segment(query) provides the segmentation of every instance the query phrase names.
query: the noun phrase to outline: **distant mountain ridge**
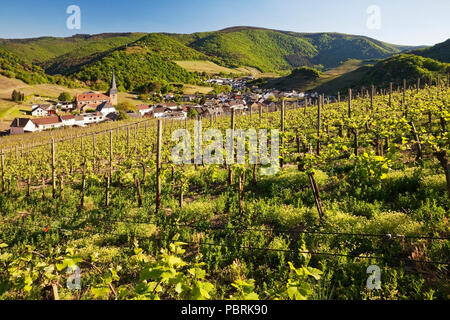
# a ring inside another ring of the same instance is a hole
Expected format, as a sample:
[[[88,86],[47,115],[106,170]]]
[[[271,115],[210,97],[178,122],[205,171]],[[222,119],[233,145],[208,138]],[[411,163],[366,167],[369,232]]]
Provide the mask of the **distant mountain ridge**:
[[[174,61],[204,60],[213,62],[221,66],[233,68],[250,67],[266,73],[288,74],[293,69],[304,66],[326,69],[335,67],[350,59],[383,59],[406,50],[413,50],[418,47],[393,45],[367,37],[335,33],[301,33],[253,27],[238,26],[217,31],[188,34],[154,33],[107,33],[95,35],[77,35],[67,38],[45,37],[30,39],[0,39],[0,47],[27,64],[37,65],[50,75],[60,74],[102,88],[108,81],[112,69],[116,70],[118,83],[124,90],[134,90],[149,81],[176,82],[201,82],[199,74],[189,72],[177,65]]]

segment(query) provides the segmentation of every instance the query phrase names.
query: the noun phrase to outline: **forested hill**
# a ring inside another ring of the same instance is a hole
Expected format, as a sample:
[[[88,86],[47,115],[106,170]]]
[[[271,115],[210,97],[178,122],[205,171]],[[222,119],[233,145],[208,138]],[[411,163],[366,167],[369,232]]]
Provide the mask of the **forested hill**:
[[[411,52],[411,53],[422,56],[434,59],[443,62],[450,63],[450,39],[449,39],[445,41],[445,42],[437,44],[435,46],[428,48],[416,50]]]
[[[191,35],[173,35],[187,45],[211,56],[222,58],[226,64],[233,66],[253,66],[264,72],[273,72],[292,69],[301,66],[321,65],[327,68],[335,67],[349,59],[381,59],[413,47],[392,45],[366,37],[334,33],[315,33],[311,34],[243,27],[236,27],[210,33],[199,33]]]
[[[80,80],[90,85],[94,85],[100,88],[106,86],[112,69],[116,70],[118,79],[121,83],[122,89],[133,90],[145,84],[149,81],[193,83],[199,82],[201,70],[188,71],[179,66],[175,61],[211,61],[221,66],[231,68],[250,67],[266,73],[288,74],[293,69],[303,66],[325,69],[335,67],[350,59],[381,59],[414,48],[389,44],[366,37],[333,33],[308,34],[249,27],[234,27],[218,31],[189,34],[139,33],[106,34],[92,35],[78,35],[66,38],[45,37],[32,39],[0,40],[0,47],[13,59],[22,61],[28,65],[38,66],[49,75],[60,74],[72,80]]]

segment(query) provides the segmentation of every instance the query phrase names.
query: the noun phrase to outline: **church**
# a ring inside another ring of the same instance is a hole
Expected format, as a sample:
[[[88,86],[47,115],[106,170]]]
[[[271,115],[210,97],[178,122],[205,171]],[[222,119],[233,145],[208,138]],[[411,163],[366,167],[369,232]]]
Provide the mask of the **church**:
[[[115,74],[113,71],[110,87],[107,93],[105,94],[93,92],[88,92],[77,95],[77,107],[79,112],[83,112],[89,109],[96,109],[100,105],[106,102],[114,106],[118,105],[118,91],[115,78]]]

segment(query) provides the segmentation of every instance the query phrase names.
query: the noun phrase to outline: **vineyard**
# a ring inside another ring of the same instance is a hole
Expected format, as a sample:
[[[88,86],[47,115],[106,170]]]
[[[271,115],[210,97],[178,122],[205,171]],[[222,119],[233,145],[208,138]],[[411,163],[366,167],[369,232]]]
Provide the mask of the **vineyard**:
[[[280,132],[279,171],[273,175],[261,175],[262,164],[251,164],[247,156],[244,164],[174,164],[171,151],[178,142],[171,139],[175,129],[187,129],[194,138],[195,120],[147,120],[137,123],[106,124],[95,128],[61,130],[13,138],[0,138],[1,161],[0,202],[0,299],[275,299],[449,299],[448,263],[450,256],[449,228],[450,170],[448,161],[450,136],[448,131],[450,96],[449,79],[439,80],[432,84],[393,87],[364,89],[339,95],[333,104],[323,97],[300,104],[295,101],[283,101],[274,111],[261,108],[249,112],[201,119],[203,132],[213,127],[224,133],[228,129],[276,129]],[[375,290],[367,288],[368,268],[371,264],[380,267],[381,287]],[[76,269],[79,273],[79,286],[67,286],[76,283]],[[204,139],[202,149],[213,141]]]

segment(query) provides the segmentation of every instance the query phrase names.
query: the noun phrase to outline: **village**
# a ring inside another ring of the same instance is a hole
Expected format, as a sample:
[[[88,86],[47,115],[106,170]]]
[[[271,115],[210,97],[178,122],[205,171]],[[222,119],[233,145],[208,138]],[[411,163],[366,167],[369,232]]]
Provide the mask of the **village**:
[[[303,105],[308,97],[314,100],[315,94],[307,95],[297,91],[282,92],[278,90],[264,90],[254,86],[247,88],[247,81],[251,81],[252,77],[237,80],[224,78],[214,78],[206,82],[222,85],[228,85],[232,88],[231,92],[214,95],[184,94],[179,101],[175,101],[175,96],[171,93],[164,95],[161,103],[137,105],[135,111],[126,110],[126,117],[136,119],[144,117],[150,117],[162,119],[176,119],[181,120],[191,117],[212,117],[230,114],[233,109],[243,114],[261,111],[268,112],[277,111],[281,104],[280,100],[285,98],[288,106],[292,104],[299,106]],[[36,104],[32,105],[31,118],[15,118],[11,123],[9,133],[10,135],[38,132],[66,127],[83,127],[108,121],[116,121],[121,120],[120,113],[117,109],[118,101],[118,92],[116,79],[113,73],[109,90],[106,94],[95,92],[87,92],[78,94],[73,102],[65,101],[54,103]]]

